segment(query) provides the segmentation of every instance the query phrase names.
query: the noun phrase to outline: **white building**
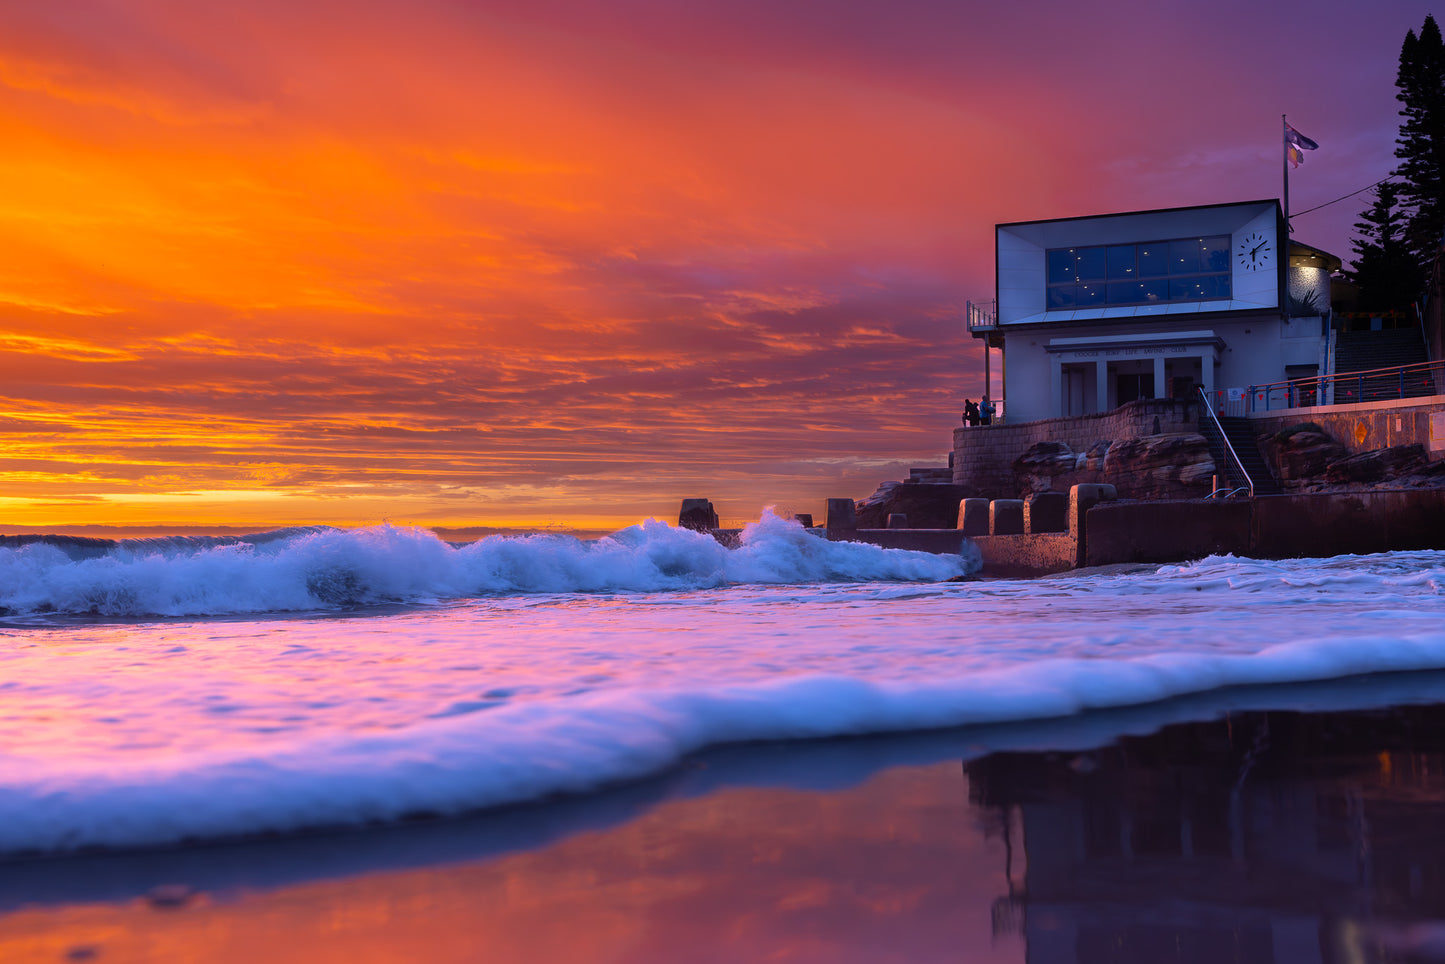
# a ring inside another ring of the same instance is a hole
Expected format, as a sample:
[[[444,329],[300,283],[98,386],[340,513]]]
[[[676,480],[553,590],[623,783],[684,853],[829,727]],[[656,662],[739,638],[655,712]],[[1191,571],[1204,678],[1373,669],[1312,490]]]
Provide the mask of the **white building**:
[[[1290,245],[1288,262],[1280,257],[1285,230],[1279,202],[1267,200],[996,225],[996,314],[969,311],[971,333],[1003,351],[1007,419],[1010,423],[1107,411],[1138,398],[1198,398],[1197,389],[1247,388],[1325,372],[1328,342],[1329,272],[1340,265],[1337,258],[1296,242]]]

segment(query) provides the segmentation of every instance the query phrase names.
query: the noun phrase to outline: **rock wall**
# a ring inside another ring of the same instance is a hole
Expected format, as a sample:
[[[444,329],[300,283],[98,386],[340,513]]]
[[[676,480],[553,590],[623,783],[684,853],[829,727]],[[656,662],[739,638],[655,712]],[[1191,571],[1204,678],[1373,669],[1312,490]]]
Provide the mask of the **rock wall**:
[[[1098,444],[1153,435],[1196,434],[1198,430],[1198,403],[1190,400],[1156,399],[1131,402],[1106,413],[1048,419],[1031,422],[958,428],[954,430],[954,484],[965,487],[972,496],[991,498],[1021,498],[1032,492],[1034,483],[1026,476],[1020,479],[1013,462],[1039,442],[1061,442],[1076,456],[1103,453]],[[1093,477],[1082,481],[1102,481]],[[1068,488],[1060,481],[1061,490]]]
[[[1286,415],[1250,415],[1250,423],[1261,440],[1261,450],[1267,459],[1272,457],[1265,444],[1282,430],[1305,423],[1314,423],[1352,455],[1395,446],[1418,444],[1424,446],[1431,459],[1445,457],[1444,440],[1435,439],[1435,452],[1430,452],[1432,442],[1430,428],[1431,416],[1445,415],[1445,403],[1437,398],[1429,401],[1402,401],[1290,410]]]
[[[1436,400],[1418,403],[1400,402],[1292,410],[1289,414],[1251,417],[1260,452],[1285,491],[1323,491],[1381,484],[1435,487],[1445,482],[1445,439],[1432,438],[1430,428],[1432,416],[1438,423],[1445,414],[1445,403]]]

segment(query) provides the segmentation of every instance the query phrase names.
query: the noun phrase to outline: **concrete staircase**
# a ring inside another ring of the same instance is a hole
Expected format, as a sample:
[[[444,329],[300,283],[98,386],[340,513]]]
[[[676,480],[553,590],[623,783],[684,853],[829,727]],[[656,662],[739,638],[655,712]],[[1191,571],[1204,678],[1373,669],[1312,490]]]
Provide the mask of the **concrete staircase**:
[[[1249,418],[1221,416],[1219,422],[1224,434],[1254,485],[1254,496],[1279,494],[1283,491],[1270,472],[1259,450]],[[1223,486],[1226,480],[1229,487],[1234,488],[1247,485],[1247,481],[1241,476],[1222,439],[1218,434],[1212,419],[1206,415],[1201,417],[1201,430],[1208,441]]]
[[[1412,372],[1401,375],[1397,371],[1350,378],[1349,374],[1426,363],[1429,359],[1419,330],[1408,328],[1375,331],[1342,331],[1338,333],[1335,352],[1335,404],[1427,396],[1436,394],[1434,381],[1427,372]]]

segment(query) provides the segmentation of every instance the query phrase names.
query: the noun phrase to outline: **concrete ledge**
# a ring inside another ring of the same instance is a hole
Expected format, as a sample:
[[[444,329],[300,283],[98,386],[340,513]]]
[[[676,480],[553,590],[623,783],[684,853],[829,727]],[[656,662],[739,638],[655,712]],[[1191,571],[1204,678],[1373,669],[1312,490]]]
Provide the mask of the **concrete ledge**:
[[[1072,570],[1076,564],[1076,542],[1070,534],[1022,534],[972,537],[969,541],[980,551],[982,564],[979,574],[1008,577],[1042,575]]]

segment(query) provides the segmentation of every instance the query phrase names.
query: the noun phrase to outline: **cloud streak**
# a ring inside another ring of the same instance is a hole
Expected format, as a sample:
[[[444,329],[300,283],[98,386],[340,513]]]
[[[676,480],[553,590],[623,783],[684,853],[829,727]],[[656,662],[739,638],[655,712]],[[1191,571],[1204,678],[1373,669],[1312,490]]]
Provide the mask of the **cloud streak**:
[[[1301,27],[1285,3],[1244,39],[1224,10],[1121,3],[1112,27],[1063,4],[985,10],[921,0],[886,7],[859,3],[464,3],[442,0],[211,5],[83,0],[68,4],[12,4],[0,11],[0,341],[0,510],[10,523],[198,524],[395,521],[445,525],[627,524],[642,515],[670,515],[681,496],[710,495],[736,520],[771,502],[817,513],[827,496],[860,495],[910,465],[942,462],[963,396],[982,394],[980,358],[960,328],[963,301],[991,297],[993,222],[1272,195],[1277,187],[1277,106],[1257,99],[1287,73],[1333,106],[1300,123],[1322,144],[1314,189],[1325,198],[1379,178],[1390,161],[1393,60],[1404,31],[1424,19],[1414,3],[1345,38],[1321,29],[1318,3]],[[1289,28],[1324,52],[1378,46],[1367,89],[1309,61],[1281,63],[1272,27]],[[1322,163],[1334,145],[1351,145],[1338,169]],[[1318,243],[1347,254],[1341,230]]]

